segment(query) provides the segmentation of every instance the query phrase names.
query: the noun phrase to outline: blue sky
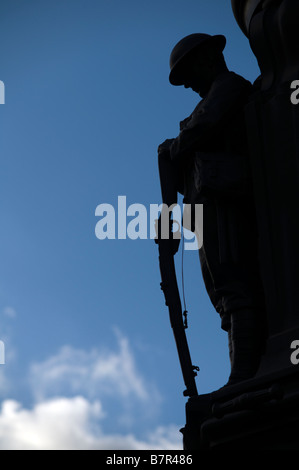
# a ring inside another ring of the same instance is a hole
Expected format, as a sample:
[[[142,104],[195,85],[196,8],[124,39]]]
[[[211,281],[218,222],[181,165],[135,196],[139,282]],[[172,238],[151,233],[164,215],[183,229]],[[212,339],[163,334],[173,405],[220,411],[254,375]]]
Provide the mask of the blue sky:
[[[110,449],[181,448],[180,428],[184,425],[186,400],[182,394],[184,387],[167,311],[160,288],[157,248],[152,240],[99,240],[95,235],[95,208],[103,202],[117,206],[118,195],[126,195],[128,205],[138,203],[147,206],[161,203],[157,164],[157,147],[161,142],[178,134],[178,123],[192,112],[199,99],[192,91],[169,85],[169,55],[176,42],[186,35],[196,32],[226,35],[228,43],[225,54],[229,68],[253,81],[260,74],[247,40],[237,26],[228,0],[145,1],[97,0],[14,0],[0,0],[0,79],[4,81],[6,103],[0,107],[1,133],[0,209],[1,213],[0,250],[0,339],[5,342],[6,364],[0,367],[0,424],[1,448],[99,448]],[[205,293],[197,252],[185,251],[184,258],[186,296],[189,318],[188,338],[193,361],[201,370],[197,379],[199,393],[206,393],[224,385],[229,375],[227,339]],[[180,254],[176,262],[180,273]]]

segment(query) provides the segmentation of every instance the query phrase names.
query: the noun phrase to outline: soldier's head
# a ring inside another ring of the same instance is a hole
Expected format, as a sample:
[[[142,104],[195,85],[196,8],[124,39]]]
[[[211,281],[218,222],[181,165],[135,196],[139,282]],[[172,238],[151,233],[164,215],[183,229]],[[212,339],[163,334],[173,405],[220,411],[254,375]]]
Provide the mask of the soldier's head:
[[[170,57],[170,66],[171,70],[169,78],[171,84],[178,86],[183,85],[187,88],[191,88],[201,96],[205,96],[208,92],[212,84],[218,75],[227,69],[223,53],[226,43],[225,37],[221,35],[211,36],[210,35],[197,33],[188,36],[182,39],[174,48]]]

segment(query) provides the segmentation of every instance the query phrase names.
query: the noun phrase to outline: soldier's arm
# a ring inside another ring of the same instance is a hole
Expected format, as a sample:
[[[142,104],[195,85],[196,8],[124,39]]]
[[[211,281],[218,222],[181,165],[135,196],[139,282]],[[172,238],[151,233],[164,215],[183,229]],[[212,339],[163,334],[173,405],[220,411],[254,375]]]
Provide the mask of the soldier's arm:
[[[192,114],[192,118],[181,131],[178,137],[174,139],[170,147],[170,153],[172,161],[186,159],[196,151],[199,151],[201,146],[210,139],[212,134],[218,126],[226,123],[229,119],[231,114],[235,112],[240,106],[244,105],[245,100],[251,89],[250,83],[243,79],[229,75],[225,80],[217,82],[213,86],[207,98],[202,101],[196,108]]]
[[[169,148],[167,149],[160,146],[158,152],[158,163],[160,172],[167,173],[167,188],[162,188],[162,196],[163,202],[170,206],[177,203],[177,194],[178,192],[182,194],[184,193],[184,182],[183,171],[181,162],[177,161],[172,161]],[[165,190],[165,194],[163,193]]]
[[[177,203],[177,193],[184,194],[184,177],[183,162],[178,160],[172,160],[170,154],[170,148],[175,139],[168,139],[158,147],[158,158],[159,170],[162,166],[164,172],[167,172],[168,176],[167,180],[168,184],[168,201],[167,203],[169,206]],[[169,200],[169,194],[171,194],[171,200]]]
[[[168,145],[169,141],[167,141],[160,145],[158,151],[158,160],[161,188],[162,198],[163,204],[167,205],[169,210],[168,215],[168,226],[167,230],[169,230],[171,226],[171,215],[172,213],[170,209],[176,205],[178,201],[178,191],[183,194],[184,188],[183,171],[179,167],[180,163],[171,161]],[[171,244],[173,254],[175,254],[178,250],[180,242],[180,238],[173,238]],[[163,218],[161,219],[163,211],[160,215],[157,228],[156,227],[157,233],[161,233],[161,225]]]

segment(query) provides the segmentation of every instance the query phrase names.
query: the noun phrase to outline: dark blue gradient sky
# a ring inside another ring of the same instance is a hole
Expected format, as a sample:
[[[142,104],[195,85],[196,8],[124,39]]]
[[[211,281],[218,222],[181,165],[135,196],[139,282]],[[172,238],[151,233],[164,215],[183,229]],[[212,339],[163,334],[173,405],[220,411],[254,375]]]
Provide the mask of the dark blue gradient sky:
[[[130,433],[143,442],[148,434],[160,426],[176,425],[178,429],[184,424],[184,388],[167,312],[159,285],[157,249],[152,240],[98,240],[95,236],[95,208],[102,203],[117,205],[118,195],[126,195],[128,204],[139,203],[147,206],[161,202],[156,153],[159,142],[177,135],[179,121],[191,113],[199,98],[192,91],[173,87],[168,82],[170,50],[185,35],[195,32],[226,35],[228,41],[225,54],[229,68],[253,81],[260,74],[247,40],[237,26],[228,0],[145,1],[97,0],[0,0],[0,78],[6,85],[6,104],[0,107],[1,138],[0,191],[0,337],[6,343],[6,364],[1,368],[0,396],[3,403],[13,399],[30,414],[39,403],[59,396],[71,400],[76,394],[89,401],[99,400],[106,417],[93,425],[99,426],[103,435],[126,436]],[[229,371],[226,338],[204,290],[197,253],[185,251],[185,274],[187,306],[190,313],[188,334],[193,360],[201,369],[197,381],[200,394],[224,385]],[[86,373],[87,362],[83,358],[97,350],[98,357],[120,360],[120,365],[108,373],[114,387],[105,389],[105,373],[100,383]],[[66,346],[81,358],[73,361],[73,375],[62,375],[65,357],[58,352]],[[49,358],[56,358],[60,371],[39,380],[34,371],[49,367]],[[121,385],[127,380],[141,384],[152,394],[146,400],[140,389],[122,393]],[[126,357],[123,342],[127,342],[130,367],[126,369],[121,361]],[[18,446],[13,426],[8,445]],[[84,375],[77,375],[76,365]],[[37,395],[40,384],[43,393]]]

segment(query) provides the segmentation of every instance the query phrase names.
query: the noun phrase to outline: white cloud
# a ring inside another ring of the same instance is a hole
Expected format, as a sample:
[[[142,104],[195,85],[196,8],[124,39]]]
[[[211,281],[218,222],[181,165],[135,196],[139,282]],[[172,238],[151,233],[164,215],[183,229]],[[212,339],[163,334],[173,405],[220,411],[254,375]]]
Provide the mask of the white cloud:
[[[182,437],[179,431],[179,426],[158,426],[162,398],[157,390],[139,370],[128,340],[117,331],[117,340],[114,348],[87,351],[64,345],[56,354],[42,362],[33,364],[29,369],[28,382],[32,391],[33,404],[30,408],[15,400],[4,399],[0,413],[0,450],[46,449],[55,450],[91,450],[95,449],[116,450],[176,450],[182,448]],[[8,391],[5,376],[0,374],[0,389]]]
[[[159,401],[159,395],[154,386],[146,382],[137,369],[133,354],[130,348],[128,339],[117,332],[117,350],[115,351],[105,349],[88,351],[76,349],[70,346],[65,346],[55,355],[40,363],[36,363],[31,366],[30,377],[36,400],[42,400],[50,396],[65,394],[81,394],[91,399],[113,394],[124,401],[136,400],[142,403]]]
[[[18,403],[14,401],[8,400],[3,403],[0,418],[0,436],[1,448],[6,450],[29,449],[49,449],[76,448],[81,445],[85,448],[93,445],[93,438],[88,429],[88,422],[90,417],[98,416],[100,412],[100,405],[96,403],[91,406],[83,397],[76,397],[71,399],[61,398],[38,404],[31,410],[26,410]]]
[[[8,400],[4,401],[0,415],[0,449],[5,450],[110,450],[176,450],[182,448],[180,434],[175,426],[163,427],[158,428],[143,440],[139,440],[132,434],[104,434],[99,424],[103,414],[99,400],[92,403],[82,396],[70,398],[57,398],[37,404],[31,410],[25,409],[16,401]]]

